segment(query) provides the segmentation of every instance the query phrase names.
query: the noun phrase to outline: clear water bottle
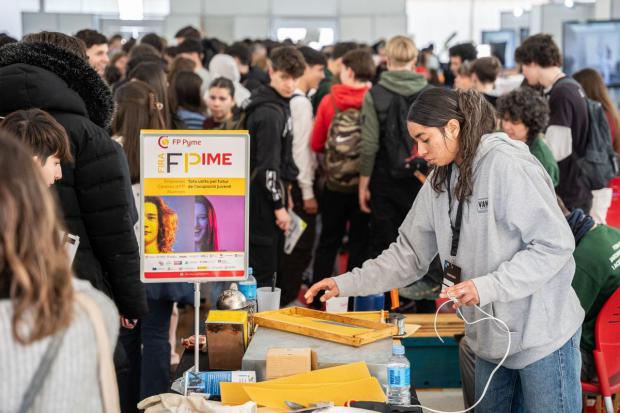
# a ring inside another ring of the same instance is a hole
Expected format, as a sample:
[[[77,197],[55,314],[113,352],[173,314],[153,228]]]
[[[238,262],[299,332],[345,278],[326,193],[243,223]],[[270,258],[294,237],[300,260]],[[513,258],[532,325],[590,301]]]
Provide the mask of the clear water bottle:
[[[395,405],[408,405],[411,403],[410,388],[410,364],[405,355],[405,348],[401,345],[393,345],[392,354],[387,368],[388,394],[388,403]]]
[[[249,266],[247,278],[239,282],[239,290],[246,298],[250,303],[252,307],[252,313],[255,313],[257,309],[256,294],[257,296],[257,282],[253,274],[253,269]]]

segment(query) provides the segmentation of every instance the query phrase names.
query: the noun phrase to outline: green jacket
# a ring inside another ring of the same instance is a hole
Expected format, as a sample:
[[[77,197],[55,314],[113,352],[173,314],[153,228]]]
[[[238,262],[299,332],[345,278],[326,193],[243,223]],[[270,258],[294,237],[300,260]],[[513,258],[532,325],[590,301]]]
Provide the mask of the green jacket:
[[[592,229],[581,239],[574,252],[576,267],[572,285],[586,314],[582,328],[581,348],[591,352],[594,348],[594,329],[597,317],[604,304],[620,285],[620,256],[618,248],[620,244],[620,230],[606,225],[598,225]]]
[[[334,79],[333,75],[331,71],[325,67],[324,71],[325,75],[324,79],[320,82],[318,87],[315,93],[311,99],[313,109],[313,113],[316,115],[318,107],[324,96],[330,93],[331,88]]]
[[[539,161],[550,176],[552,180],[554,187],[557,187],[559,180],[559,168],[557,163],[550,149],[544,140],[544,136],[541,134],[533,140],[530,146],[530,151]]]
[[[371,93],[366,93],[362,109],[362,129],[360,159],[360,175],[368,177],[372,175],[377,153],[380,146],[380,125]],[[417,92],[426,86],[427,82],[424,76],[410,71],[388,71],[382,73],[378,84],[393,92],[397,93],[403,96],[409,96]]]

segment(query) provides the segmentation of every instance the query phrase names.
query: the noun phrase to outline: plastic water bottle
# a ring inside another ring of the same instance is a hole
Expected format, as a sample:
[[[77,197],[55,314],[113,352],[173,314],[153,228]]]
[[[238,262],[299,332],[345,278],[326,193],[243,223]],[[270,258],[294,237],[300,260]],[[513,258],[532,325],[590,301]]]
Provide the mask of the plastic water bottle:
[[[411,404],[410,387],[410,364],[405,355],[405,348],[401,345],[393,345],[392,354],[387,368],[388,394],[388,403],[395,405],[407,405]]]
[[[245,296],[247,301],[251,304],[252,309],[252,313],[256,312],[257,308],[256,298],[257,292],[257,282],[253,274],[253,269],[249,266],[247,278],[239,282],[239,291]]]

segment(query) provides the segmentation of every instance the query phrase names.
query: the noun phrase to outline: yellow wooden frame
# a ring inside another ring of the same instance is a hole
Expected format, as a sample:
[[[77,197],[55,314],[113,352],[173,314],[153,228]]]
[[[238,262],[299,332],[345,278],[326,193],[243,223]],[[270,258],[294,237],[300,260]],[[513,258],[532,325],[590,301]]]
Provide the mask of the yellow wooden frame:
[[[386,338],[390,338],[397,333],[397,329],[394,325],[330,313],[297,307],[293,307],[275,311],[256,313],[253,318],[256,325],[275,329],[357,347]],[[337,332],[327,331],[316,325],[317,322],[330,322],[342,324],[346,327],[366,329],[369,331]],[[283,321],[281,315],[296,317],[294,321],[289,318]]]

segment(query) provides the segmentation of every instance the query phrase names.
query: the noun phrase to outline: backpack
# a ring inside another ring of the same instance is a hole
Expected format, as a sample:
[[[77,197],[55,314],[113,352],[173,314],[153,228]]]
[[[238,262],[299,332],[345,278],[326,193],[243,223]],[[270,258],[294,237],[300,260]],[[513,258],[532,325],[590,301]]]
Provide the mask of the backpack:
[[[413,177],[416,170],[427,170],[426,162],[422,159],[417,157],[417,146],[414,140],[410,136],[407,129],[407,117],[409,109],[420,93],[431,87],[427,85],[417,92],[409,96],[403,96],[388,90],[382,86],[379,85],[371,90],[375,104],[378,101],[376,96],[379,91],[375,89],[381,88],[391,95],[391,100],[389,104],[381,133],[381,138],[385,148],[389,166],[388,171],[391,177],[397,179]]]
[[[617,157],[611,143],[609,125],[602,105],[598,102],[585,97],[588,113],[589,125],[585,153],[583,157],[578,157],[577,164],[583,172],[587,185],[590,190],[596,190],[608,187],[609,181],[618,174],[619,168]],[[559,80],[566,79],[575,83],[581,88],[578,82],[567,76]]]
[[[358,109],[350,108],[341,112],[334,103],[334,114],[328,132],[324,161],[327,184],[337,190],[354,191],[358,184],[359,180],[361,136],[361,111]]]

